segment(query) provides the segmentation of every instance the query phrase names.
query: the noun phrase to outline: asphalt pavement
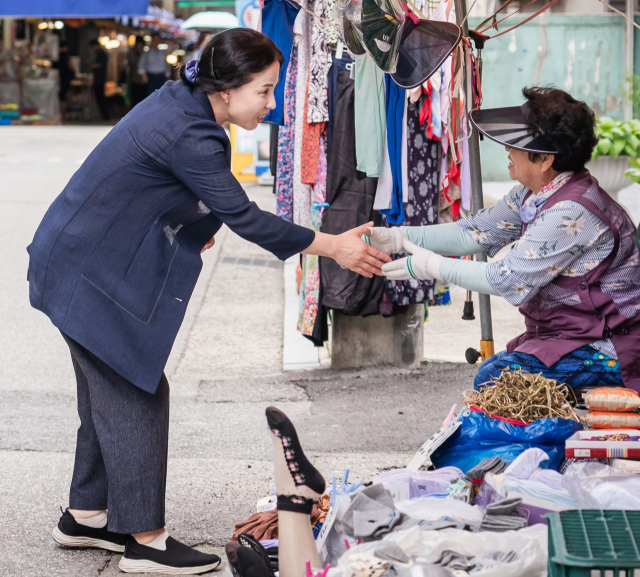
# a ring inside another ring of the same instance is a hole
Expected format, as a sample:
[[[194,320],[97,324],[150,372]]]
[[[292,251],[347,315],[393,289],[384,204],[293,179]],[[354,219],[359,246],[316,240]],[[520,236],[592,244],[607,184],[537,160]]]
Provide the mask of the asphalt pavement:
[[[463,390],[471,386],[474,368],[460,363],[425,363],[414,372],[382,367],[340,372],[327,369],[283,373],[282,367],[283,269],[272,255],[225,230],[218,235],[216,246],[204,255],[204,268],[167,367],[171,388],[171,412],[167,499],[167,528],[175,538],[206,551],[221,553],[236,524],[254,512],[256,500],[270,493],[273,483],[271,448],[263,410],[272,403],[286,412],[296,425],[308,455],[328,479],[349,467],[352,479],[370,479],[386,468],[406,465],[419,446],[439,425]],[[0,572],[2,576],[90,577],[118,575],[118,556],[106,552],[62,549],[51,540],[51,531],[67,503],[78,417],[75,406],[75,382],[67,347],[47,318],[29,306],[26,273],[28,260],[25,249],[45,211],[95,145],[107,132],[109,127],[4,127],[0,136],[0,240],[3,248],[0,281],[0,514]],[[262,208],[274,211],[275,203],[270,188],[250,187],[247,192]]]

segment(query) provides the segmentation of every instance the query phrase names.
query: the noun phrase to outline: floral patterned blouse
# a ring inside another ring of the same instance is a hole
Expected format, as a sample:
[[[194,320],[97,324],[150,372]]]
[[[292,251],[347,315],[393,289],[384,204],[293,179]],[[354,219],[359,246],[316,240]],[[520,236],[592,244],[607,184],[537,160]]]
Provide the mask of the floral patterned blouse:
[[[562,201],[542,213],[521,237],[520,233],[522,222],[520,211],[527,188],[523,185],[517,185],[506,196],[493,206],[482,210],[457,223],[481,245],[489,256],[494,256],[506,245],[515,242],[511,251],[502,259],[490,263],[487,268],[487,280],[500,295],[515,306],[519,306],[537,295],[541,301],[540,307],[544,310],[561,304],[574,305],[580,303],[577,291],[559,290],[551,281],[560,276],[574,277],[583,275],[594,268],[609,255],[614,245],[613,235],[603,221],[575,201]],[[540,211],[551,195],[566,183],[571,174],[563,173],[538,193],[527,200],[527,205],[535,201]],[[614,358],[618,358],[610,338],[592,343],[593,347]]]

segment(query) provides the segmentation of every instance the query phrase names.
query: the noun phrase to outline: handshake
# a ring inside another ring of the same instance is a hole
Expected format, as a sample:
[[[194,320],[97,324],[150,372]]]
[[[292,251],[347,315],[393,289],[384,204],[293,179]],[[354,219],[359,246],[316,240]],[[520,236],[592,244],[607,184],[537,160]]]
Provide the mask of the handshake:
[[[392,228],[373,227],[373,221],[336,235],[317,232],[314,242],[303,252],[333,258],[342,268],[346,268],[370,278],[374,275],[385,276],[392,280],[441,280],[439,269],[443,257],[430,250],[419,247],[405,238],[402,229],[398,227]],[[410,253],[408,257],[392,261],[389,254]]]
[[[409,253],[409,256],[386,263],[381,266],[381,271],[383,275],[392,280],[441,280],[439,270],[443,257],[427,249],[419,247],[405,238],[401,228],[397,227],[391,228],[374,227],[367,229],[369,234],[363,234],[362,239],[373,247],[388,255],[392,254]]]

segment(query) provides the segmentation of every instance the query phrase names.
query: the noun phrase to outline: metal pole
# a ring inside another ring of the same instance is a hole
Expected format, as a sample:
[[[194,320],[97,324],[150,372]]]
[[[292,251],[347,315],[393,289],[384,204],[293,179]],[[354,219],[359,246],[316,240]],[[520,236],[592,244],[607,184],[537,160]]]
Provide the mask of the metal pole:
[[[626,15],[629,20],[625,20],[625,88],[626,96],[624,106],[624,120],[631,120],[633,117],[633,101],[630,97],[632,88],[632,78],[634,74],[634,64],[633,60],[634,52],[634,27],[632,23],[635,13],[635,4],[636,0],[626,0]]]
[[[476,128],[472,126],[472,132],[468,141],[471,185],[472,193],[472,210],[476,212],[484,207],[482,185],[482,179],[479,138],[479,134]],[[479,294],[479,305],[481,332],[480,354],[483,361],[494,354],[494,348],[492,324],[490,295]],[[456,20],[462,28],[464,37],[469,37],[468,23],[466,17],[467,13],[466,0],[455,0]],[[487,261],[487,254],[481,253],[476,256],[477,260],[483,262]],[[479,72],[481,75],[482,65],[481,50],[478,50],[478,58]],[[472,94],[466,94],[466,98],[472,98]],[[465,88],[468,83],[464,82]]]

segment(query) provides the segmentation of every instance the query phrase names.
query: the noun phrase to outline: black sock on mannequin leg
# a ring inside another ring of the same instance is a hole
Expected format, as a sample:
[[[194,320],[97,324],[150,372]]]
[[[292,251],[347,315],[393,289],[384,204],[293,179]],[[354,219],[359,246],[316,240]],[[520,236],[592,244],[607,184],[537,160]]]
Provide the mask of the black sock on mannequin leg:
[[[268,407],[266,411],[267,421],[272,432],[275,452],[276,488],[279,510],[310,514],[313,505],[324,491],[326,486],[324,479],[317,469],[308,461],[302,449],[294,426],[283,412],[274,407]]]

